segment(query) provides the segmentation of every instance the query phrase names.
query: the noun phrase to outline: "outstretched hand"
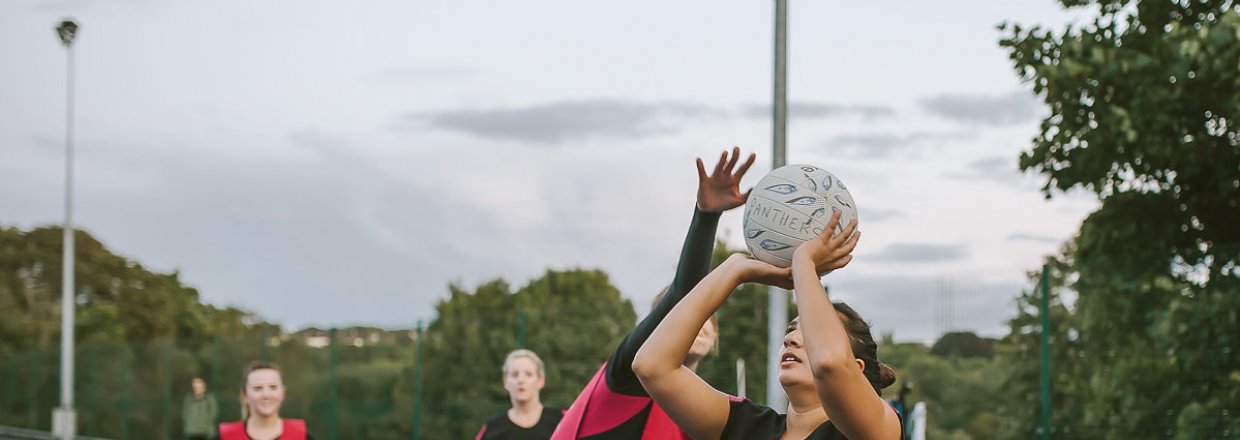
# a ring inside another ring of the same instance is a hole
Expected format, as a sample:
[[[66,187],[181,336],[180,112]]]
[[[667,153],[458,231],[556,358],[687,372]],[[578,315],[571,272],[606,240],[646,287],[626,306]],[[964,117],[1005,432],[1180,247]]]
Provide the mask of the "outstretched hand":
[[[781,268],[756,259],[751,256],[741,253],[733,253],[726,262],[737,269],[741,282],[750,282],[783,288],[790,291],[793,287],[791,275],[791,268]]]
[[[741,193],[739,189],[739,184],[741,179],[756,159],[756,155],[751,153],[745,162],[736,168],[740,155],[740,147],[734,147],[730,156],[726,150],[722,153],[712,172],[708,175],[701,157],[696,160],[699,180],[699,186],[697,200],[698,207],[702,212],[720,213],[744,204],[748,197],[751,190]]]
[[[852,259],[851,253],[859,240],[860,232],[856,231],[857,223],[855,218],[839,233],[835,233],[838,227],[842,212],[836,211],[832,216],[825,229],[819,237],[806,241],[795,250],[793,260],[795,265],[799,263],[812,263],[817,274],[821,276],[847,265]]]

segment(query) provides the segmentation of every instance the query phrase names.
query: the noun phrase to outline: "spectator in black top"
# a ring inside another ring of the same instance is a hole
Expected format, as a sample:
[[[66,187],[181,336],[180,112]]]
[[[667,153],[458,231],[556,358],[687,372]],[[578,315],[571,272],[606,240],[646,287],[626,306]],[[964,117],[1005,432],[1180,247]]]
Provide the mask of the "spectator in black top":
[[[831,303],[821,283],[821,276],[847,265],[859,237],[855,221],[833,237],[841,214],[835,213],[821,237],[807,241],[795,251],[791,268],[778,268],[741,254],[734,255],[705,277],[666,317],[638,352],[632,367],[647,392],[690,437],[702,439],[853,439],[900,440],[902,433],[899,417],[877,392],[895,381],[891,369],[877,361],[877,346],[866,323],[849,306]],[[740,283],[753,282],[794,288],[800,316],[791,323],[780,357],[779,380],[790,400],[786,416],[748,401],[730,397],[707,384],[680,363],[696,335],[698,327],[716,311]]]
[[[545,365],[539,356],[531,350],[519,349],[508,354],[502,370],[504,387],[508,392],[513,408],[487,421],[476,436],[476,440],[548,440],[563,416],[563,409],[544,407],[540,400],[540,392],[545,384]]]

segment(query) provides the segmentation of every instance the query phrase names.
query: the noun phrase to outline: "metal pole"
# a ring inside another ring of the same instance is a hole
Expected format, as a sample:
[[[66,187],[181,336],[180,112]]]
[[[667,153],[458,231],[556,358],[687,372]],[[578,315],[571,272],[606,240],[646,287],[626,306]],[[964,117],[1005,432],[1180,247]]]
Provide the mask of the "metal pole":
[[[1040,309],[1041,329],[1041,359],[1040,378],[1041,424],[1040,431],[1042,440],[1049,440],[1051,427],[1050,416],[1050,361],[1049,357],[1050,341],[1050,319],[1049,315],[1050,301],[1049,276],[1049,264],[1044,264],[1041,279],[1041,305]]]
[[[170,337],[162,343],[162,364],[163,387],[162,398],[163,404],[161,410],[162,439],[166,440],[171,439],[171,419],[172,387],[172,359],[174,347],[173,339]]]
[[[268,339],[266,329],[260,330],[260,360],[265,362],[269,361],[268,344]]]
[[[73,405],[74,401],[73,376],[74,372],[74,313],[75,309],[74,292],[74,237],[72,216],[73,124],[73,71],[74,73],[72,43],[78,25],[70,20],[65,20],[57,27],[57,31],[67,51],[66,136],[65,187],[65,218],[63,230],[62,281],[61,356],[60,405],[53,413],[53,430],[56,435],[67,440],[76,437],[76,416]]]
[[[16,415],[16,411],[9,413],[7,411],[14,408],[14,399],[13,395],[16,391],[16,383],[17,369],[11,366],[12,362],[5,361],[3,368],[4,372],[3,376],[4,378],[3,399],[2,404],[5,411],[0,414],[9,414]],[[16,423],[15,419],[4,418],[0,420],[0,424],[9,424],[11,425]],[[11,359],[19,357],[14,355]]]
[[[523,310],[518,310],[518,325],[517,344],[517,348],[521,349],[525,348],[525,322],[526,324],[525,314]]]
[[[775,0],[775,44],[773,115],[773,152],[772,169],[786,165],[787,97],[786,83],[787,79],[787,0]],[[779,364],[779,353],[783,342],[785,325],[788,321],[787,292],[776,287],[770,287],[769,292],[767,386],[766,405],[782,413],[786,410],[787,403],[786,396],[778,380]]]
[[[337,426],[338,406],[337,401],[338,397],[337,390],[337,374],[336,370],[337,358],[336,346],[337,342],[337,328],[332,328],[329,332],[329,393],[330,409],[331,413],[329,419],[329,440],[337,440]]]
[[[39,386],[43,384],[45,377],[42,371],[36,370],[34,377],[29,377],[27,384],[28,407],[26,427],[33,429],[37,427],[39,418],[37,412],[41,405],[40,399]],[[45,362],[41,353],[35,353],[32,357],[38,362]]]
[[[213,340],[212,360],[211,369],[211,379],[212,381],[209,388],[209,392],[214,392],[212,390],[221,390],[220,375],[220,344],[219,335],[214,335]],[[210,420],[214,424],[217,420]],[[219,393],[215,393],[215,395],[222,395]]]
[[[737,397],[746,398],[746,387],[745,374],[746,376],[745,362],[743,358],[736,358],[736,365]]]
[[[415,345],[414,395],[413,415],[412,426],[412,440],[420,440],[422,401],[422,349],[421,347],[424,342],[424,336],[422,323],[420,320],[417,325]]]
[[[122,359],[121,379],[122,383],[121,420],[121,433],[120,440],[129,440],[130,403],[132,399],[130,383],[130,378],[132,374],[132,368],[133,364],[132,359],[133,355],[132,348],[128,346],[124,346],[124,355]]]
[[[87,346],[83,349],[86,362],[84,365],[90,366],[85,371],[85,382],[86,395],[82,406],[86,409],[96,410],[100,406],[98,402],[98,394],[95,377],[95,372],[100,368],[96,353]],[[82,434],[89,436],[95,432],[94,427],[97,416],[87,418],[82,424]]]

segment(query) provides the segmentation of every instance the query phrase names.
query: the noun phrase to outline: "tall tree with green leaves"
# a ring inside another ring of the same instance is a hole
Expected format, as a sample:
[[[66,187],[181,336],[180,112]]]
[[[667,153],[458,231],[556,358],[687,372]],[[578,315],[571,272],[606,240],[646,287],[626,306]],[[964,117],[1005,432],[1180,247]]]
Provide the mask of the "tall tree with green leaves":
[[[471,292],[456,285],[449,286],[450,296],[436,304],[437,317],[430,325],[423,340],[424,393],[423,438],[470,438],[487,419],[503,412],[511,405],[503,387],[501,367],[507,353],[517,348],[522,335],[527,348],[539,354],[547,365],[546,385],[541,396],[543,403],[550,406],[567,407],[635,323],[636,317],[631,303],[623,298],[604,273],[597,270],[572,269],[563,271],[549,270],[514,293],[502,278],[483,283]]]
[[[185,385],[193,375],[206,375],[215,364],[228,372],[221,380],[228,381],[244,362],[258,358],[260,347],[258,334],[264,330],[273,337],[280,334],[279,327],[240,309],[215,307],[201,302],[197,290],[183,283],[178,272],[163,273],[150,270],[134,260],[115,254],[90,234],[81,230],[75,231],[75,316],[77,404],[82,433],[114,438],[126,429],[149,436],[169,428],[172,419],[161,418],[172,404],[163,403],[174,387]],[[31,229],[0,228],[0,379],[0,422],[47,430],[58,390],[56,364],[59,354],[61,296],[62,230],[56,226]],[[216,363],[212,361],[215,336],[224,340]],[[241,389],[232,380],[227,389]]]
[[[1044,175],[1046,196],[1081,188],[1098,196],[1102,206],[1084,221],[1075,242],[1074,312],[1079,325],[1083,385],[1067,407],[1056,401],[1056,411],[1077,411],[1083,428],[1125,437],[1169,432],[1178,438],[1206,438],[1240,430],[1240,358],[1236,357],[1240,324],[1240,154],[1240,6],[1233,0],[1060,0],[1065,7],[1090,7],[1099,11],[1093,21],[1057,32],[1005,23],[1000,45],[1008,50],[1016,72],[1030,85],[1050,110],[1030,150],[1021,155],[1020,168]]]
[[[200,302],[198,290],[181,282],[179,272],[161,273],[149,270],[136,261],[114,254],[89,233],[79,230],[75,232],[76,315],[75,334],[78,341],[150,342],[168,339],[203,339],[219,335],[239,335],[261,328],[279,329],[240,309],[219,308]],[[15,228],[0,228],[0,351],[46,347],[59,343],[62,235],[60,227],[43,227],[25,231]]]

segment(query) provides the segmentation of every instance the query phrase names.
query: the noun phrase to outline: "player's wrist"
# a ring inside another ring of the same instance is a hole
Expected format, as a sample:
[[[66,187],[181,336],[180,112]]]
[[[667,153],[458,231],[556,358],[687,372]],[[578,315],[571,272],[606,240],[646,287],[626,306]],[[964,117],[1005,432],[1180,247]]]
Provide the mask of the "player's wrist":
[[[793,272],[807,268],[810,270],[814,270],[817,264],[814,260],[812,253],[803,247],[794,251],[791,265]]]

